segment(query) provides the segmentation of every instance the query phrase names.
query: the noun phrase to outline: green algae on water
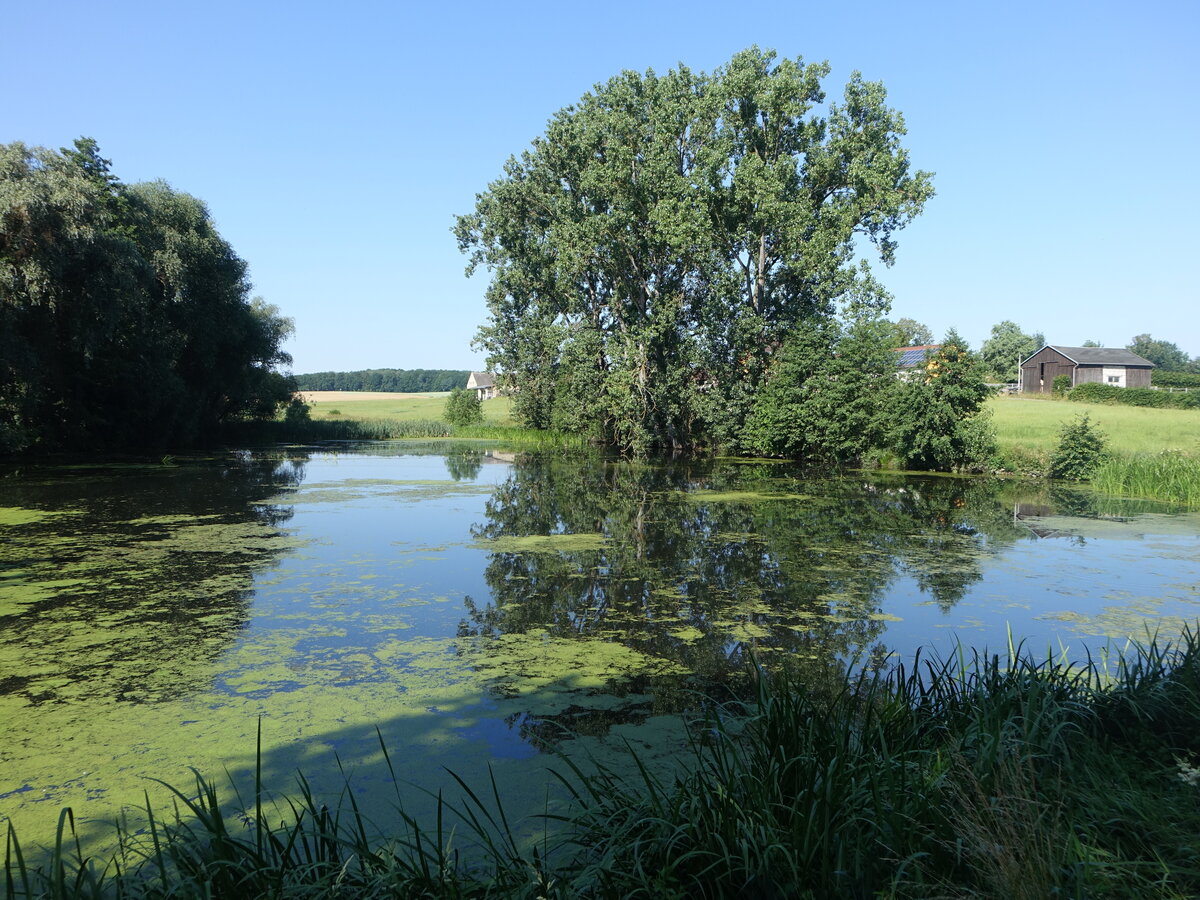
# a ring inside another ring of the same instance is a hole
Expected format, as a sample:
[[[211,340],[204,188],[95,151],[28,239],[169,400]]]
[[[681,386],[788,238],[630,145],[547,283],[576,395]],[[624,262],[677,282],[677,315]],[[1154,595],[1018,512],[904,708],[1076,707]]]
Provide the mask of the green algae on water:
[[[73,510],[47,510],[16,507],[0,507],[0,528],[17,527],[44,522],[59,516],[68,515],[77,512]]]
[[[598,533],[557,534],[516,536],[503,536],[495,538],[477,540],[473,546],[496,553],[538,553],[543,554],[594,551],[604,549],[608,539],[604,534]]]
[[[681,492],[684,497],[692,502],[717,503],[756,503],[778,501],[800,502],[817,500],[813,495],[790,493],[774,493],[752,490],[719,491],[715,490],[693,490]]]

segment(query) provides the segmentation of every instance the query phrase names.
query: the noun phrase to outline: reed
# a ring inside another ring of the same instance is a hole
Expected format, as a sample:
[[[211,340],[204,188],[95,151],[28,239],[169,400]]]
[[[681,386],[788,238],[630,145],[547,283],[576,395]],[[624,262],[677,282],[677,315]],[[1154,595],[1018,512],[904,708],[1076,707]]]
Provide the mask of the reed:
[[[454,436],[458,438],[487,440],[535,447],[539,449],[576,449],[588,446],[588,441],[581,435],[558,431],[530,429],[518,426],[488,425],[484,424],[454,429]]]
[[[1155,454],[1141,454],[1110,457],[1095,470],[1091,478],[1091,485],[1101,492],[1118,495],[1162,500],[1184,504],[1194,509],[1200,508],[1200,457],[1176,451],[1165,451]]]
[[[437,421],[390,419],[310,419],[293,421],[265,421],[236,423],[226,430],[223,439],[229,442],[245,444],[292,443],[309,443],[323,441],[385,440],[396,439],[450,437],[454,430],[448,423]]]

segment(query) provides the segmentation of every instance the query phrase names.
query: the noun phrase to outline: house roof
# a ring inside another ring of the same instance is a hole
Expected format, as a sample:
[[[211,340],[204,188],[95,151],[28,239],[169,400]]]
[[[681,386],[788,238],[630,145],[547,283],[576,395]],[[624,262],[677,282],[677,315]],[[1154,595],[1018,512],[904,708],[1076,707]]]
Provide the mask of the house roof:
[[[494,375],[482,372],[471,372],[467,383],[467,387],[476,389],[481,388],[489,388],[495,386]]]
[[[1047,345],[1038,351],[1047,347],[1061,354],[1077,364],[1089,366],[1102,365],[1154,367],[1152,362],[1124,348],[1080,347],[1070,347],[1058,345]]]
[[[934,344],[896,348],[893,349],[899,356],[897,363],[900,368],[912,368],[921,365],[925,362],[930,351],[940,349],[941,345]]]

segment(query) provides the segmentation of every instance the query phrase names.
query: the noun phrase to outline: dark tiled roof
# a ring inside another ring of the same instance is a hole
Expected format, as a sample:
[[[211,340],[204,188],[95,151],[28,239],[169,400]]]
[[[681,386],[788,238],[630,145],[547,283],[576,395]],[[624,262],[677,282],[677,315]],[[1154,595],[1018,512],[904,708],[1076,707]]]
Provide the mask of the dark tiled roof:
[[[473,388],[484,388],[495,387],[495,382],[492,374],[481,372],[472,372],[468,380],[468,383],[474,382]]]
[[[1074,347],[1069,347],[1057,345],[1046,345],[1080,365],[1146,366],[1154,366],[1152,362],[1124,348]]]
[[[913,368],[923,364],[926,360],[929,352],[940,349],[941,345],[923,345],[917,346],[898,348],[894,350],[899,356],[897,363],[900,368]]]

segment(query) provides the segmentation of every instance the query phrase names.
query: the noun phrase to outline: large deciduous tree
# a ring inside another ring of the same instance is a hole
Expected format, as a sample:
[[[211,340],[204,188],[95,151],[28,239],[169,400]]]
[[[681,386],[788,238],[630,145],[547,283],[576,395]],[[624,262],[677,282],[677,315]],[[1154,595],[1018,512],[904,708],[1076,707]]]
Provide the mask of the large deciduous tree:
[[[1045,345],[1045,338],[1041,333],[1025,334],[1015,322],[1005,320],[993,326],[989,338],[982,343],[979,355],[986,369],[987,375],[998,380],[1014,382],[1018,380],[1018,364]]]
[[[456,237],[469,258],[468,273],[484,266],[491,273],[487,296],[490,318],[477,337],[502,381],[514,389],[514,410],[527,425],[570,427],[624,447],[691,446],[736,438],[774,353],[797,324],[828,319],[840,300],[883,307],[885,295],[854,258],[858,239],[873,243],[885,265],[893,260],[896,234],[933,194],[928,173],[910,171],[901,116],[886,106],[884,87],[853,74],[842,100],[821,113],[828,65],[775,59],[775,54],[752,47],[709,75],[681,66],[665,74],[624,72],[557,113],[528,150],[506,162],[503,175],[478,197],[474,211],[457,219]]]
[[[276,370],[291,360],[280,348],[292,326],[274,307],[251,298],[245,263],[218,234],[203,203],[162,183],[125,185],[115,179],[93,140],[84,138],[60,152],[14,144],[0,145],[0,449],[163,446],[193,443],[228,419],[269,415],[291,395],[291,380]]]
[[[1188,370],[1190,361],[1188,355],[1173,342],[1152,338],[1150,334],[1141,334],[1134,337],[1126,348],[1150,361],[1160,370],[1168,372]]]
[[[891,337],[894,347],[926,346],[934,343],[933,333],[929,327],[911,318],[903,317],[893,323],[889,323],[891,327]]]

